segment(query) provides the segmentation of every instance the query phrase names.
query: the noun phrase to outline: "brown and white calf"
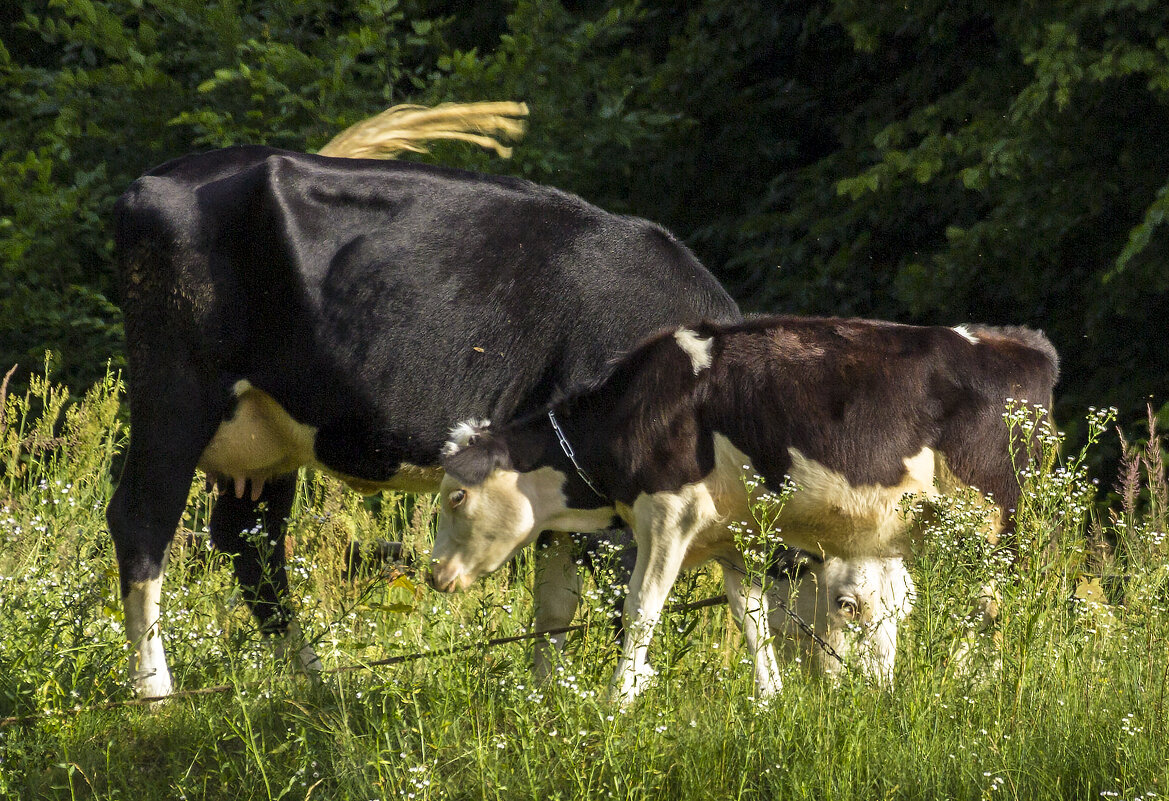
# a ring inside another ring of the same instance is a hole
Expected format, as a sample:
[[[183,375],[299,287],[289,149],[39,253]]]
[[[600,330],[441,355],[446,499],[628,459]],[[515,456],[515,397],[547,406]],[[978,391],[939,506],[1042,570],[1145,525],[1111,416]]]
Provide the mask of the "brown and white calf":
[[[729,524],[747,518],[750,503],[764,490],[778,491],[789,478],[796,487],[777,519],[785,544],[845,559],[908,557],[913,528],[903,500],[908,496],[927,498],[963,485],[976,488],[998,508],[994,527],[1011,530],[1020,488],[1015,469],[1028,461],[1029,442],[1015,442],[1002,414],[1011,398],[1049,406],[1059,367],[1055,349],[1041,333],[1018,327],[918,327],[858,319],[775,317],[728,325],[708,323],[658,334],[621,359],[607,379],[556,404],[548,413],[528,416],[499,429],[468,424],[457,428],[446,449],[440,522],[432,555],[431,585],[442,591],[458,590],[499,567],[544,530],[588,530],[606,526],[614,509],[631,525],[639,550],[624,609],[625,643],[611,693],[621,701],[633,700],[651,674],[645,651],[669,590],[680,570],[713,558],[722,561],[729,591],[742,597],[745,635],[756,647],[756,680],[765,694],[779,688],[766,596],[757,583],[738,580],[744,563]],[[756,474],[764,480],[757,485],[744,480]]]

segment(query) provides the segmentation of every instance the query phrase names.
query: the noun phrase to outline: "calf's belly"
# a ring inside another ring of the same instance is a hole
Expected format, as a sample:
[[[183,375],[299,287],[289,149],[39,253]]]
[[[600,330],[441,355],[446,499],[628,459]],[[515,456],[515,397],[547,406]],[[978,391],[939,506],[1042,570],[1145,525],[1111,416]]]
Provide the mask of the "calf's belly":
[[[936,454],[931,448],[923,448],[917,454],[903,459],[905,471],[896,485],[854,485],[842,474],[805,456],[796,449],[788,448],[792,461],[790,475],[797,489],[787,501],[779,517],[780,531],[786,543],[817,553],[845,558],[907,556],[909,551],[910,507],[915,501],[936,496],[938,492],[935,482]]]
[[[935,477],[938,456],[932,448],[924,447],[917,453],[902,460],[906,469],[896,485],[853,485],[843,474],[807,457],[796,448],[788,448],[791,464],[788,474],[796,488],[784,501],[778,517],[770,515],[784,544],[802,548],[814,553],[849,558],[908,555],[910,523],[908,508],[914,499],[938,495]],[[720,520],[694,541],[686,560],[692,564],[734,538],[732,527],[752,529],[758,527],[750,506],[771,503],[763,495],[762,482],[747,482],[757,474],[749,457],[720,435],[716,435],[716,468],[704,483],[716,498]],[[749,495],[748,483],[757,485]]]

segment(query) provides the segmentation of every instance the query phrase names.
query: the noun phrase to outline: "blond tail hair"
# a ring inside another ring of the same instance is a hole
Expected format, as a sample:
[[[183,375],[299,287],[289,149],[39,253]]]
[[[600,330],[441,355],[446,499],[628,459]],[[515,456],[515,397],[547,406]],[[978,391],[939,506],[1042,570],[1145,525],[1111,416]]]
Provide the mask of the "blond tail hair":
[[[514,140],[522,136],[526,127],[527,105],[523,103],[500,101],[467,103],[444,103],[434,107],[404,104],[395,106],[351,126],[339,134],[318,151],[319,155],[338,157],[390,159],[405,151],[427,152],[426,142],[441,139],[465,141],[494,151],[503,158],[509,158],[513,150],[495,137]]]

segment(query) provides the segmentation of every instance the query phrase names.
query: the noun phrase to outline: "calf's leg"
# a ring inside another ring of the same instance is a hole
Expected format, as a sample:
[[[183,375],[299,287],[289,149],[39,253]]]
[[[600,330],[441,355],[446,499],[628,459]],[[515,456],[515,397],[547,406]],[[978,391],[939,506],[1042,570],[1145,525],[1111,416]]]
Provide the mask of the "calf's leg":
[[[578,608],[581,586],[580,576],[574,559],[574,544],[570,535],[563,532],[547,532],[541,538],[536,550],[533,593],[534,631],[544,631],[569,626]],[[551,673],[552,666],[563,649],[567,634],[559,633],[536,640],[533,652],[533,671],[537,681],[545,681]]]
[[[761,697],[767,698],[776,695],[783,686],[770,628],[768,601],[764,586],[747,576],[742,563],[731,561],[723,565],[724,583],[731,613],[740,626],[749,651],[753,658],[756,687]]]
[[[590,572],[600,589],[607,580],[616,585],[616,591],[612,593],[614,641],[620,645],[623,641],[622,610],[636,555],[631,532],[626,528],[611,528],[601,531],[571,534],[545,532],[538,541],[535,566],[536,572],[534,587],[534,631],[543,631],[570,626],[578,608],[581,595],[580,566]],[[566,634],[557,634],[537,641],[534,650],[533,672],[539,681],[546,680],[557,655],[563,652]]]
[[[669,592],[682,566],[690,543],[696,533],[718,517],[713,503],[702,485],[693,485],[677,493],[661,493],[639,496],[632,509],[632,525],[638,549],[635,566],[624,608],[624,641],[621,656],[610,689],[610,697],[623,706],[629,705],[644,688],[655,673],[647,662],[648,646]]]

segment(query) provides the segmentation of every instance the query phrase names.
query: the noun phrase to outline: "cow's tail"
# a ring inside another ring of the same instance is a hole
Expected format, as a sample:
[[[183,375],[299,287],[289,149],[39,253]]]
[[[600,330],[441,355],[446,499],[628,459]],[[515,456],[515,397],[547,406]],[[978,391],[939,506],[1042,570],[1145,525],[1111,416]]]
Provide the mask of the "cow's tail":
[[[390,159],[405,151],[427,152],[426,142],[442,139],[466,141],[494,151],[503,158],[510,157],[512,150],[499,139],[518,139],[524,132],[528,107],[523,103],[500,101],[467,103],[444,103],[432,108],[418,105],[398,105],[353,125],[336,136],[319,151],[320,155],[337,157]]]

